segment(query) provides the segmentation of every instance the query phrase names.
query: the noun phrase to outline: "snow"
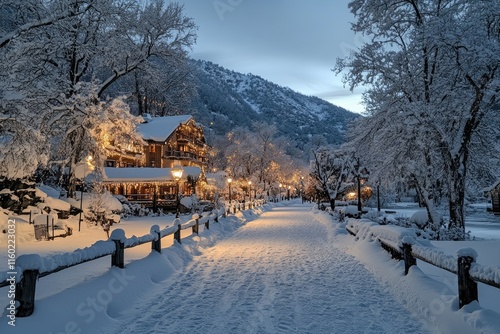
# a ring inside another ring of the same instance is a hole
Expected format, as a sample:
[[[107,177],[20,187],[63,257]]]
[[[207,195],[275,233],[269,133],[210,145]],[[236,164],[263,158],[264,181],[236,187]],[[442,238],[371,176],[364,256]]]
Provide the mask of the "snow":
[[[41,185],[37,187],[36,188],[36,196],[41,198],[43,199],[47,197],[48,196],[50,196],[54,198],[59,198],[60,196],[60,192],[57,190],[49,186],[45,185]]]
[[[57,214],[37,214],[32,217],[33,223],[35,225],[52,225],[52,222],[55,226],[58,222],[58,218]]]
[[[155,117],[151,118],[151,121],[137,125],[137,129],[140,134],[144,140],[152,140],[157,142],[161,142],[166,140],[175,130],[181,124],[185,124],[192,119],[192,115],[175,115],[177,116]]]
[[[127,239],[125,235],[125,231],[122,229],[116,229],[112,231],[112,232],[109,239],[112,240],[116,240],[121,242],[124,243],[128,240]]]
[[[38,281],[34,315],[26,318],[17,318],[15,328],[7,324],[8,287],[0,288],[0,306],[5,307],[0,325],[1,333],[222,333],[329,333],[333,331],[342,333],[498,333],[500,329],[500,294],[498,289],[485,290],[485,285],[479,283],[479,300],[459,310],[455,275],[418,261],[404,277],[404,263],[392,259],[374,239],[384,237],[398,243],[411,240],[414,248],[427,248],[456,260],[456,255],[478,253],[477,262],[471,267],[471,273],[499,278],[498,256],[500,241],[445,242],[417,240],[412,233],[379,225],[365,219],[349,219],[347,224],[359,233],[357,238],[349,235],[342,224],[325,212],[312,209],[312,205],[285,201],[231,215],[215,224],[212,219],[209,231],[200,223],[200,235],[191,235],[191,229],[183,230],[182,244],[174,243],[170,237],[162,239],[162,253],[151,252],[151,244],[125,249],[125,269],[111,268],[109,256],[85,263],[42,278]],[[48,242],[25,242],[19,245],[19,259],[28,267],[35,267],[45,270],[61,263],[71,263],[73,257],[114,251],[114,244],[109,241],[89,242],[105,234],[99,229],[76,232],[76,236]],[[181,215],[177,220],[173,216],[133,217],[112,226],[112,236],[117,236],[127,244],[143,239],[155,240],[158,232],[165,235],[175,231],[177,224],[190,225],[193,217]],[[92,243],[91,247],[70,251],[64,251]],[[37,251],[41,257],[21,257]],[[0,271],[6,266],[6,260],[1,256]]]
[[[140,167],[142,168],[135,167],[123,168],[105,167],[104,170],[103,180],[109,182],[143,182],[166,181],[172,181],[174,179],[171,173],[171,168],[162,168]],[[182,168],[184,171],[181,179],[186,179],[189,175],[198,177],[202,170],[196,166],[186,166]]]
[[[458,250],[457,251],[456,253],[457,257],[472,257],[475,262],[478,256],[477,252],[474,249],[470,248],[462,248]]]
[[[428,215],[426,210],[417,210],[410,218],[410,222],[415,223],[419,226],[425,226],[425,225],[428,221],[429,220]]]
[[[24,270],[41,270],[43,266],[41,256],[37,254],[25,254],[27,255],[22,255],[17,258],[16,261],[16,266],[21,270],[18,270],[18,272],[22,272]]]
[[[69,211],[71,206],[68,202],[55,198],[48,196],[44,198],[44,203],[41,204],[42,208],[47,207],[58,210],[63,211]]]

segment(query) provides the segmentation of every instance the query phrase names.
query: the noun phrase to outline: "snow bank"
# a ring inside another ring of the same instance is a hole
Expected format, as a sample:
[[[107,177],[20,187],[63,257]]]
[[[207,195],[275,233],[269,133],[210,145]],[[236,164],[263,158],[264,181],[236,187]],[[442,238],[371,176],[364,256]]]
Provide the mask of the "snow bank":
[[[339,232],[329,232],[337,235],[331,244],[342,249],[354,256],[366,266],[380,281],[384,283],[390,293],[405,307],[428,324],[428,328],[433,329],[437,333],[472,334],[470,333],[497,334],[500,327],[500,319],[498,313],[488,309],[476,302],[471,303],[460,309],[458,305],[457,276],[420,261],[418,265],[410,268],[408,275],[404,276],[404,261],[392,261],[386,251],[381,248],[374,240],[383,236],[393,240],[403,236],[399,243],[403,242],[412,244],[412,249],[415,254],[431,260],[444,268],[454,271],[457,269],[457,256],[464,255],[475,255],[474,248],[464,249],[447,254],[434,245],[435,242],[416,238],[411,232],[408,236],[395,226],[384,226],[388,229],[382,229],[371,222],[360,219],[349,219],[347,225],[353,230],[359,231],[356,238],[342,232],[342,224],[329,224],[334,229],[339,229]],[[473,262],[470,271],[471,276],[498,283],[500,278],[500,267],[493,265],[481,265]],[[479,297],[480,301],[488,298],[480,293]],[[476,241],[465,244],[482,243]],[[497,290],[490,292],[496,294]],[[490,244],[489,249],[493,249]]]
[[[52,209],[63,211],[69,211],[71,206],[68,202],[55,198],[48,196],[44,199],[44,202],[39,204],[40,208],[48,207]]]
[[[455,255],[448,254],[434,246],[427,240],[417,238],[415,229],[402,227],[393,225],[379,225],[367,219],[349,219],[346,225],[352,231],[356,233],[356,240],[371,240],[381,239],[397,248],[401,248],[403,243],[412,244],[412,252],[417,256],[427,260],[436,266],[452,272],[458,272],[458,257],[463,256],[471,256],[475,262],[478,256],[476,250],[470,247],[457,250]],[[492,265],[483,265],[475,263],[471,266],[470,275],[483,280],[500,284],[500,267]]]
[[[60,191],[53,188],[49,186],[45,185],[37,186],[35,192],[37,197],[39,197],[43,199],[47,197],[48,196],[55,198],[59,198],[60,196]]]

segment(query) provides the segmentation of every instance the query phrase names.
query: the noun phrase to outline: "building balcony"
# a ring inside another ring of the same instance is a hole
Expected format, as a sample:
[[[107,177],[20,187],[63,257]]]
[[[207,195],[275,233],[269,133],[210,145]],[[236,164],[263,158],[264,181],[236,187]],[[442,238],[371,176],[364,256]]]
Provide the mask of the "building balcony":
[[[209,160],[205,157],[191,152],[179,151],[175,151],[171,150],[169,151],[165,151],[164,157],[165,159],[184,160],[189,160],[199,162],[206,164]]]

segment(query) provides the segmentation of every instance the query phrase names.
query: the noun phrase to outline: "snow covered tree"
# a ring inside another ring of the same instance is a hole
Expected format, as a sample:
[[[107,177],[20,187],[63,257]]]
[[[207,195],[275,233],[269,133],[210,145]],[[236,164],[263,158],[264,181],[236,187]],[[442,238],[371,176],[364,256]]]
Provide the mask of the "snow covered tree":
[[[332,210],[335,210],[335,201],[338,194],[343,188],[348,180],[348,176],[351,172],[351,159],[347,152],[339,149],[334,149],[327,147],[321,147],[312,151],[313,159],[310,164],[310,174],[317,182],[317,190],[325,194],[328,198]]]
[[[346,80],[352,88],[361,84],[370,86],[365,97],[367,107],[372,123],[364,123],[368,131],[376,131],[399,120],[403,135],[396,140],[418,148],[420,159],[407,163],[432,172],[424,172],[419,175],[443,176],[449,208],[449,228],[458,231],[457,238],[463,237],[465,232],[464,213],[465,188],[470,157],[471,143],[485,117],[496,104],[500,85],[498,70],[500,63],[500,9],[494,1],[481,1],[451,0],[443,1],[425,0],[421,1],[409,0],[353,0],[348,5],[357,19],[352,30],[371,36],[371,41],[349,57],[337,62],[337,70],[349,69]],[[387,132],[388,136],[377,135],[386,148],[397,132]],[[425,188],[428,192],[435,182],[426,182]],[[401,144],[397,147],[402,150],[405,145]],[[435,171],[441,168],[444,174]],[[392,131],[398,128],[390,125]]]
[[[52,130],[52,135],[59,140],[54,145],[54,154],[51,160],[63,167],[67,172],[63,174],[63,182],[71,196],[75,189],[75,168],[89,154],[94,157],[97,167],[101,167],[103,159],[106,155],[106,149],[112,142],[115,147],[144,144],[136,130],[136,125],[142,121],[142,117],[136,117],[130,114],[128,105],[123,102],[123,98],[119,98],[108,101],[99,101],[97,95],[97,85],[87,85],[81,84],[77,91],[72,95],[72,99],[63,99],[67,104],[54,109],[52,116],[47,122]]]
[[[164,59],[184,61],[187,49],[194,43],[196,27],[191,19],[184,16],[182,6],[177,3],[158,0],[145,1],[141,4],[131,0],[120,1],[106,0],[65,0],[43,1],[30,0],[26,1],[3,1],[0,5],[0,15],[9,19],[0,22],[0,77],[1,119],[13,119],[17,122],[2,122],[1,135],[5,145],[4,152],[13,152],[26,132],[39,133],[51,146],[51,163],[58,163],[67,176],[65,184],[72,189],[74,165],[90,152],[100,154],[103,133],[113,132],[114,137],[128,137],[136,122],[120,99],[112,100],[125,93],[133,93],[133,88],[113,92],[113,87],[119,80],[136,73],[146,73],[151,77],[162,75],[155,64]],[[37,165],[44,160],[43,145],[33,145],[29,150],[40,149],[35,156],[41,157],[41,161],[30,160],[30,164]],[[25,174],[34,171],[30,166]],[[12,104],[25,107],[12,108]]]

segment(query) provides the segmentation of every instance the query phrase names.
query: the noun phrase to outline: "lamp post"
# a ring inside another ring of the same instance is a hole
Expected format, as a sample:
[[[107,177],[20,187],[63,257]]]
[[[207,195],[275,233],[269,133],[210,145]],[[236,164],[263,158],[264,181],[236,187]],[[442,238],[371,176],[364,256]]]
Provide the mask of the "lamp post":
[[[283,185],[280,183],[279,186],[279,199],[281,202],[282,198],[281,193],[281,189]]]
[[[381,211],[380,200],[380,189],[379,191],[380,185],[380,180],[377,180],[376,184],[377,190],[377,209],[379,213]]]
[[[231,184],[232,180],[231,178],[227,178],[228,186],[229,203],[230,205],[231,203]]]
[[[288,186],[287,191],[287,199],[289,202],[290,198],[290,192],[291,186]]]
[[[153,212],[156,213],[157,213],[158,209],[157,206],[158,208],[157,191],[157,186],[158,185],[154,184],[153,201]]]
[[[251,189],[252,181],[248,181],[249,189],[249,199],[251,202],[252,198]]]
[[[361,217],[362,210],[361,203],[361,181],[360,170],[360,165],[359,158],[357,158],[355,167],[357,175],[357,202],[358,216]]]
[[[171,173],[173,177],[176,182],[176,216],[178,219],[179,215],[179,208],[180,204],[179,193],[179,182],[183,174],[183,169],[181,165],[174,165],[171,170]]]
[[[90,166],[93,158],[90,155],[86,157],[86,164],[83,164],[83,174],[82,183],[80,191],[81,192],[80,205],[79,221],[78,228],[79,233],[81,229],[82,216],[83,208],[83,192],[85,184],[85,173],[87,166]]]

